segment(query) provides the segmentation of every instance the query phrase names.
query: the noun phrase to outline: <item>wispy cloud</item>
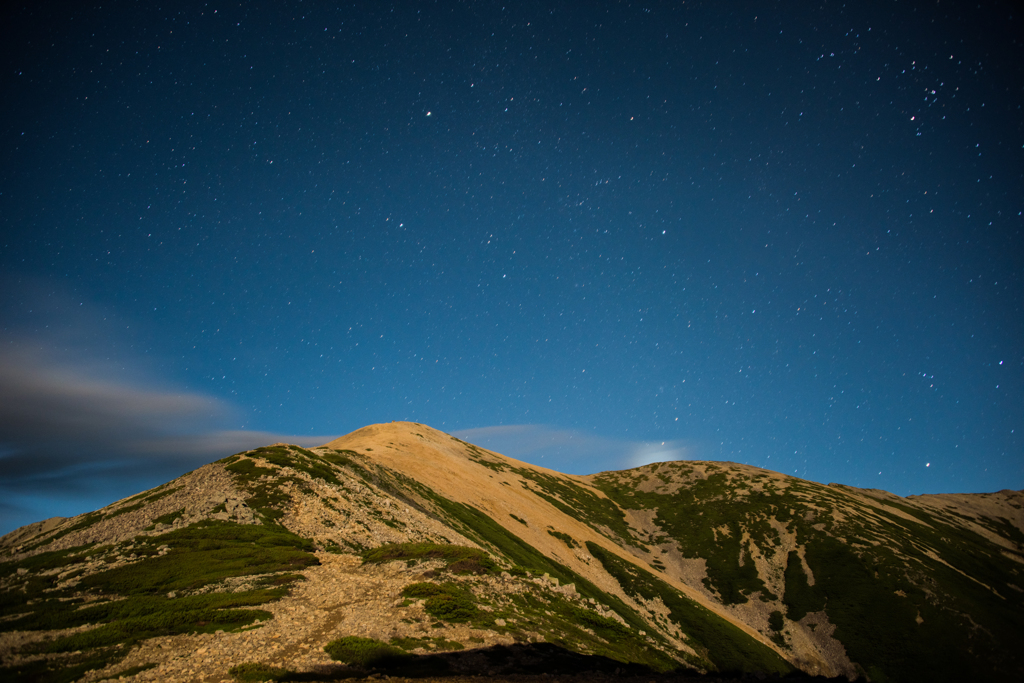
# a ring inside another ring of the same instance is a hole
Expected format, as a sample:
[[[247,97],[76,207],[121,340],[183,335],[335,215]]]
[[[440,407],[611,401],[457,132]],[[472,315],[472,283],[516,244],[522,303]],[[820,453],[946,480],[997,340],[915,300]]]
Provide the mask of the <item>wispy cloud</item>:
[[[278,441],[310,446],[330,441],[335,435],[301,436],[227,428],[237,424],[239,412],[233,405],[210,395],[177,388],[161,380],[146,361],[133,354],[100,323],[107,314],[77,303],[72,307],[55,295],[49,303],[30,290],[25,296],[34,312],[35,330],[12,332],[10,323],[0,338],[0,534],[40,518],[81,513],[153,486],[225,455]]]
[[[236,412],[228,403],[203,394],[98,377],[95,365],[70,363],[58,360],[35,345],[30,346],[9,341],[0,351],[0,444],[1,488],[52,490],[73,487],[85,469],[98,474],[117,467],[123,477],[135,470],[198,465],[233,452],[281,440],[315,446],[333,438],[329,436],[297,436],[222,428]]]
[[[544,425],[527,424],[491,426],[458,431],[454,434],[462,439],[485,447],[508,456],[560,471],[575,474],[589,474],[601,471],[636,467],[657,462],[695,458],[695,444],[678,441],[660,442],[634,441],[608,438],[573,430],[555,428]]]

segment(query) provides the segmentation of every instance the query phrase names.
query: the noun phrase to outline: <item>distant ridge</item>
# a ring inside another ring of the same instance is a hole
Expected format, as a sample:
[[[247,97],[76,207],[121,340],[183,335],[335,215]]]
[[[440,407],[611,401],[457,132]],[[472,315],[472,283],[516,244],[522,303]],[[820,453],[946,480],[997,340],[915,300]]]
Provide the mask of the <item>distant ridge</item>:
[[[882,681],[1024,680],[1024,491],[902,497],[838,484],[823,485],[736,463],[678,461],[586,476],[566,475],[489,451],[419,423],[396,422],[368,426],[312,450],[280,443],[227,457],[153,489],[84,515],[40,521],[0,537],[0,678],[6,681],[183,680],[328,680],[375,671],[397,675],[502,675],[589,670],[653,676],[660,672],[783,675],[797,670],[813,675]]]

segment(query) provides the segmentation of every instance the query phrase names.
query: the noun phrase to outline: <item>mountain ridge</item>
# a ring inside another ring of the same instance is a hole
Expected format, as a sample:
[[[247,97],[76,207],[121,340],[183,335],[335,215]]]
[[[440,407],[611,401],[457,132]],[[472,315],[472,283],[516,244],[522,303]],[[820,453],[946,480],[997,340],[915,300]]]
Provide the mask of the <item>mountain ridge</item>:
[[[31,524],[0,538],[0,654],[5,673],[29,680],[57,680],[52,667],[81,671],[76,680],[95,680],[141,666],[137,680],[222,680],[231,668],[254,662],[328,679],[340,673],[324,646],[348,635],[407,650],[449,673],[477,672],[471,653],[552,643],[566,651],[652,671],[803,673],[877,680],[944,680],[981,667],[996,676],[1024,673],[1024,665],[1010,646],[1022,634],[1020,572],[1024,559],[1024,493],[938,494],[910,497],[836,484],[822,485],[739,463],[680,461],[583,476],[563,474],[489,451],[418,423],[397,422],[366,426],[314,450],[279,443],[230,456],[93,513]],[[137,617],[136,638],[102,635],[129,622],[117,615],[75,616],[81,612],[132,601],[182,616],[176,625],[153,628],[150,617]],[[180,581],[189,561],[211,565],[208,574]],[[244,554],[264,572],[229,565],[230,554]],[[443,619],[430,611],[439,601],[462,606]],[[189,622],[188,599],[211,610]],[[215,659],[195,654],[208,639],[219,650]],[[416,590],[441,591],[438,598],[412,596]],[[236,621],[207,633],[226,614]],[[175,669],[177,659],[196,663],[190,670]],[[438,665],[437,648],[454,650]]]

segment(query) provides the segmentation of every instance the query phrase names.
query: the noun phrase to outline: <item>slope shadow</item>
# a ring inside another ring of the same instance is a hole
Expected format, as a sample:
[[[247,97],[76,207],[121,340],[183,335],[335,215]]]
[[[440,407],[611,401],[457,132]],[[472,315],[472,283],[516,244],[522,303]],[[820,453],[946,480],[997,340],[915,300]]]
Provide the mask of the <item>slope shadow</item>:
[[[560,676],[590,680],[627,680],[635,678],[644,681],[714,681],[735,680],[731,676],[719,674],[706,677],[689,670],[672,673],[658,673],[649,667],[639,664],[627,664],[598,655],[583,655],[549,643],[499,645],[462,651],[400,656],[382,658],[366,669],[339,664],[318,666],[315,671],[306,673],[293,673],[277,679],[281,681],[326,681],[362,678],[370,674],[411,678],[481,676],[492,678],[501,677]],[[846,680],[807,676],[801,672],[795,672],[784,678],[807,681]],[[784,680],[783,678],[754,676],[759,680],[767,682]]]
[[[384,675],[414,678],[437,676],[484,676],[534,675],[545,674],[552,675],[581,674],[585,672],[642,676],[655,674],[651,668],[638,664],[625,664],[603,656],[579,654],[549,643],[498,645],[461,651],[387,657],[374,662],[371,669],[361,669],[341,664],[320,666],[313,672],[291,674],[278,680],[292,681],[339,680],[366,675],[368,671]]]

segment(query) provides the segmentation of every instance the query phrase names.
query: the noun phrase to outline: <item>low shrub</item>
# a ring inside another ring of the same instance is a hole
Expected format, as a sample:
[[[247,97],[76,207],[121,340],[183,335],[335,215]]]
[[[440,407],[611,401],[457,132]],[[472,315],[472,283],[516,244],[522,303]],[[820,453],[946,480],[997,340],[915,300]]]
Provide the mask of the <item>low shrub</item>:
[[[457,641],[452,641],[439,637],[404,637],[400,638],[393,638],[390,643],[407,651],[414,650],[420,648],[439,651],[454,651],[463,650],[465,646],[461,643]],[[483,639],[477,639],[478,642],[483,642]]]
[[[547,533],[566,544],[570,549],[579,547],[577,542],[570,535],[563,532],[548,529]]]
[[[364,563],[381,563],[398,560],[415,560],[440,559],[446,562],[445,570],[457,574],[473,574],[477,575],[496,574],[500,569],[488,555],[480,549],[457,545],[445,545],[426,542],[389,544],[372,549],[364,554]]]
[[[425,598],[424,609],[431,616],[440,620],[457,623],[469,621],[478,615],[478,611],[472,594],[452,583],[437,584],[428,582],[409,584],[403,591],[403,596],[413,598]]]
[[[628,627],[614,618],[606,617],[589,610],[573,606],[569,614],[574,623],[592,630],[598,635],[608,640],[615,638],[621,638],[630,636],[630,631]]]
[[[285,669],[261,663],[247,662],[231,667],[228,673],[238,681],[248,682],[267,681],[277,681],[281,680],[290,672]]]
[[[403,650],[374,639],[355,636],[346,636],[328,643],[324,648],[333,660],[361,668],[368,668],[393,663],[397,660],[408,656]]]

